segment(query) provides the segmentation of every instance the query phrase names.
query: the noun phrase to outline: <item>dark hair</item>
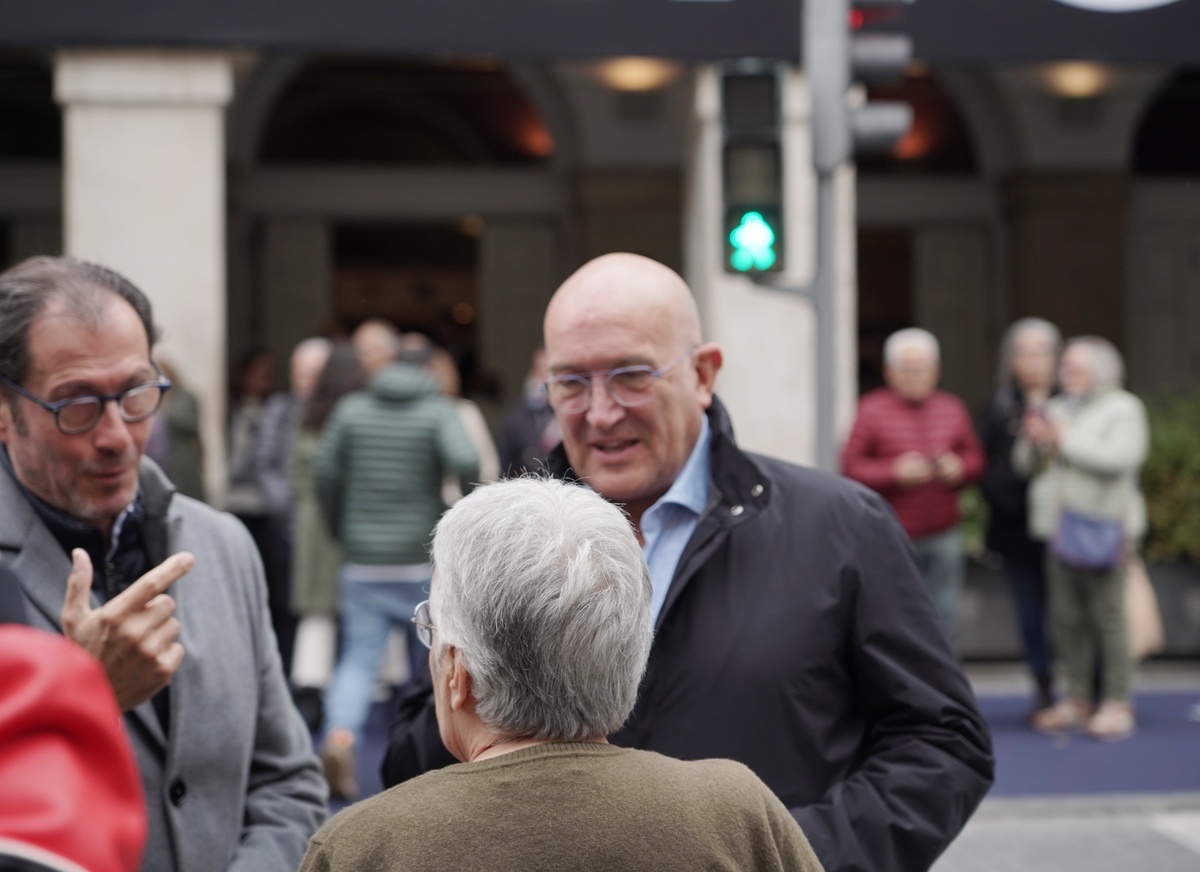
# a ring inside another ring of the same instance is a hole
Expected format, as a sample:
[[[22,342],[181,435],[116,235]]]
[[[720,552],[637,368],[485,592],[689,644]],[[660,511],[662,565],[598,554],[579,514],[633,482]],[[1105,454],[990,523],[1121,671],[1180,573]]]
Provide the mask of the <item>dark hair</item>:
[[[344,396],[363,387],[366,381],[366,374],[351,342],[344,339],[334,340],[329,357],[319,376],[312,395],[305,404],[301,420],[304,427],[319,430],[324,424],[339,400]]]
[[[153,322],[151,303],[143,293],[123,276],[101,265],[68,257],[37,256],[28,259],[0,274],[0,374],[19,385],[28,375],[30,360],[28,335],[30,328],[51,302],[61,301],[67,312],[89,324],[99,325],[110,294],[124,300],[134,309],[144,328],[149,349],[158,337]]]
[[[400,335],[396,358],[396,362],[412,364],[418,366],[426,366],[433,358],[438,348],[427,335],[417,332],[407,332]]]

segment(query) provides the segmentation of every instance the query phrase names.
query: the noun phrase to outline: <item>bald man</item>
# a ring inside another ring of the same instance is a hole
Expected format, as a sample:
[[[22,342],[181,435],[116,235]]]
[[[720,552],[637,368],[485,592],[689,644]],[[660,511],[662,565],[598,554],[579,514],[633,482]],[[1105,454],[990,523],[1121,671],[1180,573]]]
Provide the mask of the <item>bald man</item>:
[[[592,260],[567,280],[551,300],[543,325],[550,374],[546,388],[564,439],[548,463],[554,474],[579,479],[627,510],[643,544],[653,583],[654,644],[636,708],[613,742],[685,759],[728,757],[749,765],[789,807],[828,872],[914,872],[927,869],[956,835],[989,788],[993,775],[990,738],[894,514],[877,494],[839,477],[742,451],[734,441],[731,423],[713,388],[723,357],[717,344],[703,342],[694,298],[681,278],[662,265],[636,255],[614,254]],[[410,696],[395,725],[384,774],[389,785],[445,762],[429,701]]]

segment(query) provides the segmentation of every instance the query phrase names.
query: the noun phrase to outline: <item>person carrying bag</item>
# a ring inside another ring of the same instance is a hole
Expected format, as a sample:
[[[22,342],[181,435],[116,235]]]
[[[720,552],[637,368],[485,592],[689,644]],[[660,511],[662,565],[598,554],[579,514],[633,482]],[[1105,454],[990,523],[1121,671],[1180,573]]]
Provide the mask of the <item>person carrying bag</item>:
[[[1043,415],[1027,416],[1013,449],[1014,468],[1035,474],[1030,489],[1030,535],[1047,542],[1047,575],[1053,636],[1066,682],[1066,698],[1034,715],[1032,727],[1039,732],[1058,733],[1080,729],[1099,740],[1127,739],[1137,729],[1131,701],[1132,666],[1125,601],[1126,562],[1145,529],[1147,514],[1137,478],[1148,451],[1149,435],[1145,410],[1139,399],[1122,389],[1123,365],[1117,349],[1099,337],[1081,337],[1066,344],[1059,376],[1064,395],[1050,400]],[[1100,664],[1099,707],[1091,703],[1093,680],[1098,660]]]

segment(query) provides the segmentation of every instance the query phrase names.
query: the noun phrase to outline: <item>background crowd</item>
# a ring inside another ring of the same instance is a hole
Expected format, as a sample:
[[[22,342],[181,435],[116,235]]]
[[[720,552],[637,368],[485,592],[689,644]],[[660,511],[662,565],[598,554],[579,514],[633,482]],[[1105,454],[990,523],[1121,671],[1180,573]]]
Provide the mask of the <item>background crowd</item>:
[[[727,868],[798,868],[926,869],[961,828],[994,777],[989,736],[954,653],[965,561],[958,494],[978,481],[991,508],[987,543],[1005,562],[1037,691],[1029,722],[1034,730],[1120,740],[1135,732],[1125,585],[1147,522],[1138,476],[1150,435],[1141,401],[1122,389],[1122,358],[1109,341],[1089,335],[1063,342],[1053,324],[1029,318],[1012,325],[1001,347],[996,394],[976,425],[962,401],[940,390],[938,339],[912,327],[885,343],[886,386],[864,395],[841,457],[846,480],[741,451],[714,388],[723,353],[702,337],[692,293],[673,271],[637,255],[608,255],[585,265],[558,290],[545,316],[546,349],[534,354],[525,394],[509,414],[497,449],[478,406],[462,397],[453,357],[424,336],[368,319],[347,340],[305,339],[291,354],[288,391],[272,392],[274,360],[257,351],[237,370],[229,430],[231,520],[194,500],[172,501],[167,480],[143,451],[169,469],[202,462],[193,399],[162,401],[174,384],[149,356],[154,330],[143,294],[110,270],[70,260],[36,259],[0,277],[0,291],[28,357],[0,375],[14,395],[42,408],[37,436],[13,402],[0,408],[13,569],[52,627],[64,549],[74,544],[60,629],[99,658],[121,710],[134,714],[150,827],[124,838],[175,869],[230,851],[221,866],[292,861],[324,810],[319,770],[333,796],[352,799],[366,715],[379,686],[406,685],[383,772],[389,785],[459,762],[492,760],[545,785],[565,766],[593,772],[599,813],[648,777],[645,816],[673,795],[695,800],[696,778],[726,782],[733,806],[712,805],[714,817],[747,816]],[[397,848],[382,834],[417,794],[407,790],[320,831],[304,868],[356,868],[365,849],[384,869]],[[228,714],[224,747],[240,747],[248,782],[219,775],[213,741],[195,741],[183,778],[174,744],[219,698]],[[425,818],[461,798],[456,774],[423,781]],[[98,451],[97,483],[52,463],[87,444]],[[658,755],[691,760],[730,756],[751,770],[664,769]],[[597,847],[558,839],[554,852],[503,856],[522,867]],[[181,807],[211,809],[206,825],[176,837],[169,822]],[[89,393],[53,402],[60,373],[86,373]],[[447,848],[427,821],[406,848],[443,856]],[[823,702],[819,712],[778,690],[796,685]],[[481,484],[532,469],[546,476],[480,488]],[[403,638],[398,674],[385,656],[393,634]],[[302,710],[320,754],[320,771],[299,717]],[[596,750],[611,737],[633,757]],[[511,844],[491,837],[467,856]],[[565,795],[551,804],[581,809],[581,797]],[[696,856],[730,850],[719,838]],[[548,478],[586,479],[587,490]],[[805,560],[805,584],[791,573]]]

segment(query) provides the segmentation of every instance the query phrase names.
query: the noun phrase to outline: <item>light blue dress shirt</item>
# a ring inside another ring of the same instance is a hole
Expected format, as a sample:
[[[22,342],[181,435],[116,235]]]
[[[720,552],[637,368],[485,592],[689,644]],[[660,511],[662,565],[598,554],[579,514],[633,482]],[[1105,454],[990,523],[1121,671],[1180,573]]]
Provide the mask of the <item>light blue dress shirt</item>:
[[[643,514],[640,528],[644,543],[644,550],[652,582],[651,620],[655,622],[664,603],[682,553],[694,532],[701,514],[707,506],[710,483],[709,455],[711,440],[710,426],[706,415],[702,420],[702,428],[696,443],[686,463],[668,491]]]

